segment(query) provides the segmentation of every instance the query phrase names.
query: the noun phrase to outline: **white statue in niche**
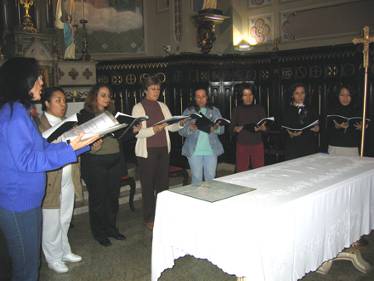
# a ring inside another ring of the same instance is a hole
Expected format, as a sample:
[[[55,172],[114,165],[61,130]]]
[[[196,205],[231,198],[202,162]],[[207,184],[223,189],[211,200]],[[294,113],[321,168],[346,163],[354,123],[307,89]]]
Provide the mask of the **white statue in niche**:
[[[55,27],[63,30],[64,38],[64,44],[65,48],[64,53],[64,59],[75,59],[76,57],[75,52],[76,54],[75,35],[73,24],[73,15],[75,11],[75,0],[58,0],[56,8]]]

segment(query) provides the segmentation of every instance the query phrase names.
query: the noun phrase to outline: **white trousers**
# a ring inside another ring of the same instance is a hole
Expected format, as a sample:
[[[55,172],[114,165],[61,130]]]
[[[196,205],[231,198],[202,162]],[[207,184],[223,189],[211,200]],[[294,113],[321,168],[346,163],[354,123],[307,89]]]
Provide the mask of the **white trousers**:
[[[61,261],[63,256],[72,253],[68,239],[68,232],[74,208],[74,185],[71,178],[71,167],[66,166],[63,169],[60,199],[60,209],[42,209],[43,218],[42,239],[42,248],[47,262],[52,263],[57,261]]]
[[[338,156],[352,156],[357,157],[359,156],[359,152],[358,147],[341,147],[333,146],[329,145],[328,149],[328,153],[331,155]]]

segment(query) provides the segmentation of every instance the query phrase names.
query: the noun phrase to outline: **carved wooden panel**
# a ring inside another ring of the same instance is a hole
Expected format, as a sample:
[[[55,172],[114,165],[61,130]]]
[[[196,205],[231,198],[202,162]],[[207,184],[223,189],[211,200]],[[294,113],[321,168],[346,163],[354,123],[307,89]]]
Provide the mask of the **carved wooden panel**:
[[[214,56],[216,55],[182,55],[163,58],[144,59],[135,61],[100,62],[97,68],[97,76],[99,81],[104,80],[112,85],[116,94],[116,104],[119,109],[129,113],[133,105],[142,98],[142,90],[139,77],[147,73],[162,73],[165,78],[162,87],[163,94],[159,98],[167,103],[173,114],[180,114],[192,101],[194,87],[199,84],[205,84],[209,89],[211,99],[221,111],[224,117],[230,118],[232,111],[237,105],[238,83],[244,82],[252,82],[256,85],[257,93],[257,102],[263,106],[269,116],[274,116],[281,121],[285,108],[290,101],[290,86],[297,81],[305,83],[308,95],[307,100],[314,109],[321,116],[322,130],[320,137],[320,147],[322,151],[326,150],[326,137],[324,116],[335,101],[339,86],[343,83],[351,85],[359,102],[362,100],[363,84],[362,54],[360,48],[352,45],[340,45],[342,46],[313,48],[260,54]],[[369,80],[368,113],[371,117],[374,113],[374,51],[372,47],[371,52],[371,64]],[[234,162],[234,153],[231,136],[227,133],[221,138],[226,151],[221,160]],[[278,153],[282,149],[282,141],[279,132],[279,122],[266,139]],[[185,159],[179,155],[183,141],[178,134],[172,134],[173,147],[172,158],[174,162],[182,163]],[[374,126],[369,126],[366,151],[368,155],[374,156],[374,147],[370,144],[374,143]],[[130,80],[125,78],[132,74],[136,79]]]

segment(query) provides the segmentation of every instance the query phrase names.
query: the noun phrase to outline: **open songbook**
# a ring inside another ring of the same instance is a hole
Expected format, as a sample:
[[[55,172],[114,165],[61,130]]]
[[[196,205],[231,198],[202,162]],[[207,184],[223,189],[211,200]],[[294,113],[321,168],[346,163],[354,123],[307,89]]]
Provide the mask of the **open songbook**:
[[[243,128],[249,131],[253,132],[255,127],[259,127],[263,125],[263,124],[268,122],[269,121],[274,122],[275,120],[275,118],[273,117],[267,117],[262,119],[256,123],[251,123],[243,125]]]
[[[339,115],[327,115],[327,118],[332,120],[340,124],[341,123],[349,123],[347,124],[351,125],[356,122],[362,122],[363,118],[361,117],[347,117]],[[371,120],[368,118],[366,118],[366,122],[370,122]]]
[[[62,141],[67,141],[76,138],[80,133],[84,133],[83,140],[91,137],[95,135],[99,135],[103,137],[108,134],[124,129],[121,133],[121,137],[122,136],[127,133],[128,130],[138,123],[149,118],[147,117],[149,116],[135,117],[118,112],[115,118],[110,112],[106,111],[82,124],[78,126],[74,127],[77,123],[77,114],[74,115],[64,120],[43,133],[43,137],[47,139],[50,142],[60,137]]]
[[[148,120],[149,118],[147,115],[138,117],[136,117],[119,112],[117,112],[115,116],[115,117],[119,123],[123,124],[127,124],[132,127],[137,125],[142,122]]]
[[[193,113],[189,115],[173,116],[170,118],[162,120],[154,124],[155,125],[160,125],[166,123],[167,125],[171,125],[179,122],[186,119],[198,119],[202,117],[201,115],[196,113]]]
[[[207,133],[210,133],[211,131],[211,127],[212,127],[219,123],[220,126],[226,126],[231,124],[231,121],[222,117],[218,118],[217,119],[213,121],[211,120],[203,114],[200,113],[202,117],[197,119],[195,123],[198,129],[198,130],[203,131]]]
[[[120,139],[124,137],[131,127],[132,128],[140,124],[140,123],[149,119],[150,118],[146,115],[138,117],[136,117],[122,113],[123,112],[117,112],[115,116],[115,117],[120,124],[126,124],[128,125],[125,129],[121,129],[111,133],[117,138]]]
[[[128,127],[128,124],[124,123],[124,124],[119,123],[115,117],[109,112],[105,111],[99,115],[80,125],[68,131],[61,135],[63,141],[71,140],[77,137],[80,133],[84,133],[83,139],[87,139],[95,135],[99,135],[102,137],[108,134],[121,129]]]
[[[282,125],[281,127],[290,131],[292,131],[297,132],[306,130],[314,127],[318,125],[319,124],[319,120],[316,120],[311,123],[301,128],[293,128]]]
[[[77,125],[78,121],[78,119],[77,114],[74,114],[69,117],[65,119],[61,122],[50,128],[42,133],[42,136],[50,143],[57,139],[64,133],[70,130],[75,126]]]

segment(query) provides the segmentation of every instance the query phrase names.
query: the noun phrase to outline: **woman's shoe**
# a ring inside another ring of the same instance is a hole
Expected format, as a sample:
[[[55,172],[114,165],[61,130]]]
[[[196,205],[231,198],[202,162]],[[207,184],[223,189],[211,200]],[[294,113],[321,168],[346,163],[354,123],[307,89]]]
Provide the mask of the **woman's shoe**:
[[[103,246],[107,247],[112,245],[111,241],[107,238],[102,238],[104,239],[97,239],[98,243]]]
[[[82,259],[82,257],[78,255],[71,253],[69,254],[68,254],[64,256],[63,255],[62,261],[65,262],[73,262],[71,263],[80,262]]]
[[[60,261],[55,261],[57,262],[49,263],[48,262],[48,267],[52,270],[58,273],[65,273],[69,271],[68,267],[66,266],[64,262]]]
[[[110,235],[108,235],[108,236],[117,240],[126,240],[126,236],[118,232],[117,233]]]

